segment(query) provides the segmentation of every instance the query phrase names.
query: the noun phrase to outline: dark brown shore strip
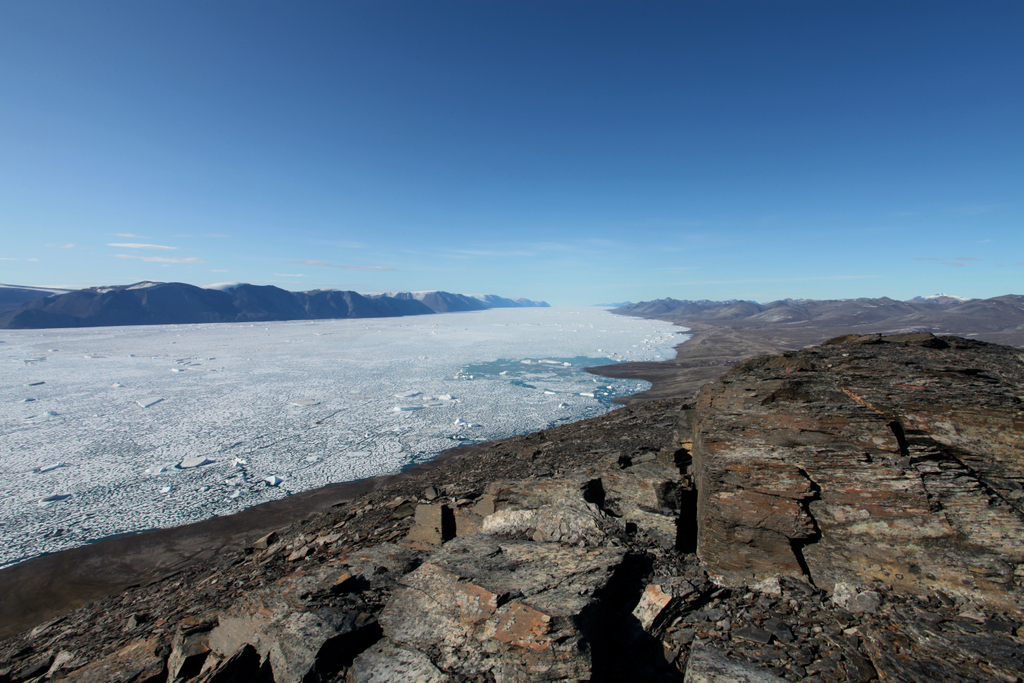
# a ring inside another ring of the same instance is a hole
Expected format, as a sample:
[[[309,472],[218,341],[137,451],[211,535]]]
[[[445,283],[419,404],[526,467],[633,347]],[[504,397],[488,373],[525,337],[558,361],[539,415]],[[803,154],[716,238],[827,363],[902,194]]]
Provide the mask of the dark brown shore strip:
[[[592,374],[619,379],[639,379],[651,382],[653,386],[646,391],[613,399],[618,404],[631,405],[653,400],[694,396],[702,385],[715,380],[738,363],[753,356],[772,354],[797,349],[820,342],[843,333],[844,328],[814,326],[797,329],[732,329],[688,322],[676,322],[690,330],[691,338],[676,346],[676,357],[671,360],[652,362],[635,362],[600,366],[586,369]]]
[[[433,460],[396,474],[350,482],[331,484],[252,507],[237,513],[180,526],[112,537],[84,546],[38,557],[0,570],[0,639],[12,636],[68,611],[122,591],[130,586],[146,584],[166,577],[192,565],[241,550],[260,537],[324,510],[347,503],[364,494],[431,471],[445,462],[482,452],[502,441],[491,441],[447,450]]]

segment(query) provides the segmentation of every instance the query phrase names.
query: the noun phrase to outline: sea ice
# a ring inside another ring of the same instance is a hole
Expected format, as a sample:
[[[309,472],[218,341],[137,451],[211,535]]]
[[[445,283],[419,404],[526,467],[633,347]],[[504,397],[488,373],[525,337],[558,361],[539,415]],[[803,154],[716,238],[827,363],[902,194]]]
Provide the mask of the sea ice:
[[[282,483],[284,479],[280,477],[275,475],[276,476],[270,476],[263,479],[269,486],[273,486],[275,487]]]
[[[291,401],[291,405],[298,407],[309,407],[318,405],[320,402],[315,399],[309,398],[304,398]]]
[[[0,479],[0,566],[126,532],[184,524],[226,514],[318,486],[397,472],[455,446],[502,438],[600,414],[615,408],[611,398],[644,389],[648,384],[634,380],[594,381],[582,368],[609,362],[595,348],[620,357],[641,340],[646,340],[628,359],[651,360],[670,353],[681,340],[679,329],[665,322],[614,316],[599,308],[503,309],[408,318],[276,322],[262,325],[220,324],[0,331],[0,395],[9,397],[0,413],[0,460],[7,474]],[[73,497],[73,513],[89,520],[57,536],[46,532],[63,526],[69,505],[35,504],[55,491]],[[37,413],[17,401],[30,383]],[[217,461],[207,466],[180,467],[189,457]],[[39,359],[50,346],[63,350],[27,367],[22,359]],[[289,407],[293,397],[314,399],[316,404]],[[65,467],[39,474],[38,467],[59,462]],[[237,486],[224,485],[231,474],[242,477]],[[283,479],[277,487],[265,483],[271,476]],[[169,367],[192,372],[169,373]],[[167,495],[152,495],[163,486]]]

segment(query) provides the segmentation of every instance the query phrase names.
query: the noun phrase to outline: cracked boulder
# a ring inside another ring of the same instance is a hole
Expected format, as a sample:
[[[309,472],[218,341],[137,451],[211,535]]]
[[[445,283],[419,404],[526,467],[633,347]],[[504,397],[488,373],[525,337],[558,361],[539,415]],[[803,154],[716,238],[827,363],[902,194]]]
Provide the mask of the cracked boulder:
[[[430,681],[433,674],[423,658],[443,673],[470,676],[489,676],[498,681],[559,680],[590,679],[595,619],[602,606],[599,597],[624,559],[624,551],[613,548],[590,549],[551,543],[497,538],[478,534],[452,540],[414,571],[405,576],[381,614],[380,622],[389,645],[414,654],[402,655]],[[361,674],[355,680],[381,680],[389,662],[366,653],[355,666]]]

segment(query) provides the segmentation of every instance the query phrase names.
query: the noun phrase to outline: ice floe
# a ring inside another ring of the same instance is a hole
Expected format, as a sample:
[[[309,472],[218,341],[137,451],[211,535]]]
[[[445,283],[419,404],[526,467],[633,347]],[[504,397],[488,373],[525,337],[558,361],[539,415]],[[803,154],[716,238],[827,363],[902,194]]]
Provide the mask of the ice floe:
[[[275,487],[283,483],[284,479],[280,476],[272,475],[264,478],[263,482],[264,481],[270,486]]]
[[[179,469],[187,469],[204,466],[205,465],[212,464],[214,461],[202,456],[192,456],[182,459],[178,464]]]
[[[291,405],[298,407],[309,407],[319,405],[320,402],[318,400],[310,398],[299,398],[291,401]]]
[[[393,408],[393,412],[402,412],[415,411],[423,409],[425,407],[422,405],[398,405]]]
[[[53,503],[60,502],[71,498],[71,494],[56,494],[41,498],[38,502],[39,506],[44,506],[49,505]]]
[[[155,397],[151,398],[140,399],[136,401],[137,405],[142,408],[148,408],[165,400],[161,397]]]

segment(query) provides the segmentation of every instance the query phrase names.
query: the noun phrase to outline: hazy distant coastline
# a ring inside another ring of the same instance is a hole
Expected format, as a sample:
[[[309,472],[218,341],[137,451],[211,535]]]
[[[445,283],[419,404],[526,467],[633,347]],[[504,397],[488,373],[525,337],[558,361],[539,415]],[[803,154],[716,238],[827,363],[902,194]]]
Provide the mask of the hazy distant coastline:
[[[137,325],[248,322],[391,317],[504,308],[547,307],[548,303],[520,298],[512,299],[491,294],[471,296],[440,291],[392,292],[381,294],[360,294],[354,291],[320,290],[293,292],[272,286],[261,286],[242,283],[222,283],[201,287],[186,284],[144,281],[139,283],[68,291],[0,284],[0,329],[39,329]]]

